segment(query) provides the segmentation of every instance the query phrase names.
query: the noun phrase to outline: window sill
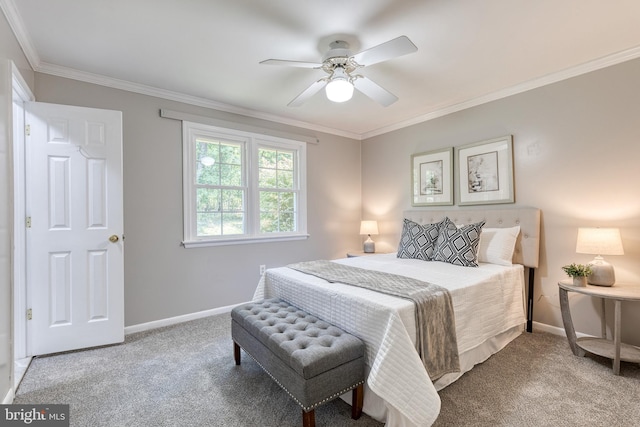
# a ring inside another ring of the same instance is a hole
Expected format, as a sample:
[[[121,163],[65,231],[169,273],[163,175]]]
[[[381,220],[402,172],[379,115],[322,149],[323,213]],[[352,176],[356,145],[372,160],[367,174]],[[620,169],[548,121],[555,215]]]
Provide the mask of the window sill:
[[[299,234],[295,235],[276,236],[262,237],[242,237],[211,240],[203,240],[183,241],[182,246],[188,249],[192,248],[216,246],[222,246],[242,244],[267,243],[272,242],[303,240],[308,238],[310,234]]]

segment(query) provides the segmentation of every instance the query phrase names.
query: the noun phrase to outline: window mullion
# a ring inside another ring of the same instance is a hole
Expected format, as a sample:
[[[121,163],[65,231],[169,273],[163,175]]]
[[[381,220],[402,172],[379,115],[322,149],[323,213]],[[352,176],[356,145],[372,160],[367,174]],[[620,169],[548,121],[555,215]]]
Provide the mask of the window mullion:
[[[193,166],[195,162],[196,155],[195,151],[196,137],[193,133],[191,128],[187,126],[183,126],[183,165],[185,177],[183,184],[183,199],[184,206],[183,210],[184,224],[184,236],[196,236],[196,221],[197,209],[196,205],[197,195],[197,187],[194,185],[195,181],[195,170]]]
[[[255,236],[259,234],[259,202],[258,179],[258,145],[254,138],[250,138],[248,145],[248,158],[246,171],[247,173],[247,184],[248,188],[247,201],[248,205],[247,210],[248,219],[247,223],[249,228],[248,235]]]

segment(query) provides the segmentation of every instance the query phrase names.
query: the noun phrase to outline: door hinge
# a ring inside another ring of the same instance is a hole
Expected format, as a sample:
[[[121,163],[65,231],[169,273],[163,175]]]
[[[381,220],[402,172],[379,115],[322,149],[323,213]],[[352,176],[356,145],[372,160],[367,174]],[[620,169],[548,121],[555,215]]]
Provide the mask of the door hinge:
[[[30,308],[28,309],[27,310],[27,320],[32,320],[32,309]]]
[[[25,134],[26,136],[30,136],[30,124],[26,124],[25,127]]]
[[[28,217],[26,217],[26,228],[31,228],[32,224],[32,221],[30,216]]]

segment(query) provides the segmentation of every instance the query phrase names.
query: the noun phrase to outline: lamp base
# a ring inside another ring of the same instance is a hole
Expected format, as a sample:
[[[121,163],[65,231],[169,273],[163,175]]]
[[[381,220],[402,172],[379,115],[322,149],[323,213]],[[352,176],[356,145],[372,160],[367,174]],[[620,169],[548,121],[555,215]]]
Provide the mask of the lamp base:
[[[615,275],[613,266],[609,263],[604,260],[601,256],[596,256],[589,264],[592,270],[592,274],[588,276],[588,283],[592,285],[603,286],[609,287],[614,285],[615,281]]]
[[[364,252],[367,253],[375,253],[375,244],[374,242],[369,235],[367,239],[368,240],[365,240],[363,247]]]

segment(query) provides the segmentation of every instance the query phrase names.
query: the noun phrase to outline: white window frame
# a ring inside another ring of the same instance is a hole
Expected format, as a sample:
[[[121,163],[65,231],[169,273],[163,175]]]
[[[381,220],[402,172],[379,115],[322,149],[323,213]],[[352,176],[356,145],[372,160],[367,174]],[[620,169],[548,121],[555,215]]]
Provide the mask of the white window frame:
[[[183,188],[184,238],[182,243],[185,248],[293,240],[308,239],[307,229],[306,158],[306,143],[294,140],[192,122],[183,121]],[[196,146],[195,142],[198,137],[213,138],[239,142],[244,146],[243,158],[244,166],[243,173],[247,190],[245,204],[245,233],[240,235],[197,236],[196,227],[196,195],[195,172]],[[259,147],[290,150],[295,152],[295,162],[297,202],[296,219],[297,230],[293,232],[260,233],[259,228],[258,151]]]

